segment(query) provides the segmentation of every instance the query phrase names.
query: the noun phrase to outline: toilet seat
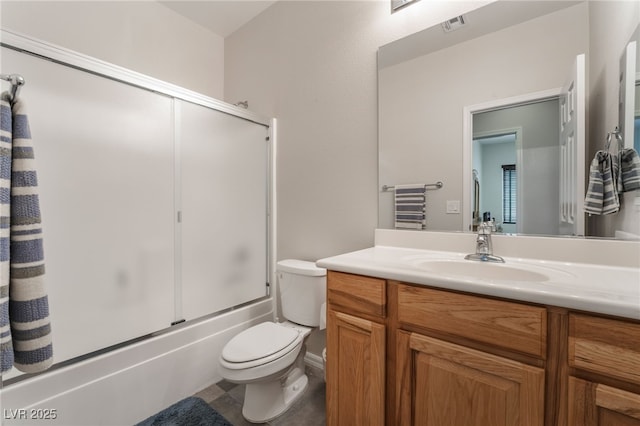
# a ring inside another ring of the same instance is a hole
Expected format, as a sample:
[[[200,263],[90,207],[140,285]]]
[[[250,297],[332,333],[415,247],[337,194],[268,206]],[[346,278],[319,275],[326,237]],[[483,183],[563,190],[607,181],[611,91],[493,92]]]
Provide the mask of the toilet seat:
[[[271,322],[264,322],[243,331],[230,340],[223,349],[220,359],[221,364],[226,368],[233,370],[245,369],[266,364],[284,356],[301,345],[303,338],[302,334],[295,329]]]

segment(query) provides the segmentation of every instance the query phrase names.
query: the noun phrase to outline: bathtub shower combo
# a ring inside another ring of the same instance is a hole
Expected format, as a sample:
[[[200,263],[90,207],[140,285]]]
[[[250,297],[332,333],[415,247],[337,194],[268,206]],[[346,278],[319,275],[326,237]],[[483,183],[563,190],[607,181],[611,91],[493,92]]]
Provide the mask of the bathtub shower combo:
[[[52,328],[54,364],[50,371],[29,378],[14,369],[3,374],[2,409],[32,407],[56,408],[59,424],[134,423],[219,377],[216,359],[227,340],[252,324],[272,319],[270,254],[273,121],[249,111],[89,57],[2,30],[2,74],[19,73],[25,80],[19,94],[29,111],[39,183],[47,288]],[[113,403],[104,408],[97,401],[106,398]]]

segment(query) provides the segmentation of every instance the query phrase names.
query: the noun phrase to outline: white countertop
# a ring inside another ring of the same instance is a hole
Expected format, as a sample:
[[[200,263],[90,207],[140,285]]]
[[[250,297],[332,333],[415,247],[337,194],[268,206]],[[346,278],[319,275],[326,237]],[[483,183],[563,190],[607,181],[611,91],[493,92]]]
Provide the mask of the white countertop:
[[[474,262],[464,260],[465,253],[407,248],[376,245],[375,247],[318,260],[317,265],[330,270],[395,280],[510,299],[612,315],[640,320],[640,268],[505,257],[504,267],[521,269],[527,272],[541,273],[547,277],[543,280],[524,281],[499,279],[487,279],[478,274],[470,274],[463,271],[452,273],[435,272],[424,267],[425,262]]]

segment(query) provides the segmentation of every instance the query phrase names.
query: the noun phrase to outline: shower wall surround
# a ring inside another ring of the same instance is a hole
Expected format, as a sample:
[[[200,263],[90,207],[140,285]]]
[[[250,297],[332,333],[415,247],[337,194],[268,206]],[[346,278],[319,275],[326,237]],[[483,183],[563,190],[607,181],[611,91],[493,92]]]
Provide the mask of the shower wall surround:
[[[192,320],[267,296],[269,278],[269,224],[272,121],[206,97],[39,41],[2,31],[2,72],[20,73],[27,82],[20,94],[27,104],[35,144],[43,217],[47,285],[51,309],[56,364],[169,328],[174,323]],[[13,49],[23,49],[55,59],[53,61]],[[3,378],[10,379],[19,373],[13,371]]]

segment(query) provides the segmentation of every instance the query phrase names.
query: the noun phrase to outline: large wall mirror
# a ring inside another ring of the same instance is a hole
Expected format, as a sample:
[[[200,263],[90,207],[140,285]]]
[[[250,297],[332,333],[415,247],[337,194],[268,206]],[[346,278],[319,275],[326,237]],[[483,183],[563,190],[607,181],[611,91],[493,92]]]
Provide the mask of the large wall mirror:
[[[620,102],[619,106],[620,124],[620,129],[624,137],[625,147],[633,147],[636,151],[640,152],[640,56],[639,52],[640,46],[640,25],[635,31],[625,48],[620,63],[620,94],[619,98]]]
[[[594,106],[596,102],[610,103],[600,93],[592,94],[589,78],[604,79],[602,75],[589,75],[590,70],[600,70],[593,62],[604,56],[594,50],[615,51],[619,61],[636,26],[640,9],[634,2],[550,1],[505,1],[499,0],[464,14],[465,25],[447,33],[438,25],[381,47],[378,54],[379,138],[379,228],[394,228],[395,211],[394,192],[385,188],[406,184],[444,182],[443,188],[429,187],[426,199],[426,230],[472,231],[482,219],[494,220],[502,232],[544,235],[591,235],[582,204],[588,165],[602,138],[590,137],[587,117],[589,108],[606,109]],[[604,46],[594,41],[593,26],[619,15],[632,17],[613,31],[621,31],[620,40]],[[617,124],[618,90],[617,86],[607,97],[613,98]]]

